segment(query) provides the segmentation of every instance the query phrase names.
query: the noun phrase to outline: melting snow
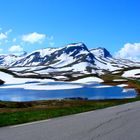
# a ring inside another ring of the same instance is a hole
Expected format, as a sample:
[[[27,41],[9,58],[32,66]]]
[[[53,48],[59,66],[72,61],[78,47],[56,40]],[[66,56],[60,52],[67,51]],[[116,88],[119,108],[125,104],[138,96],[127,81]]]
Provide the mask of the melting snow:
[[[95,77],[86,77],[88,78],[83,78],[72,82],[75,83],[92,83],[96,82],[100,83],[104,81],[103,80],[99,78]]]
[[[125,87],[129,85],[126,84],[121,84],[116,86],[120,87]]]
[[[112,81],[116,82],[120,82],[127,81],[129,80],[123,79],[115,79]]]
[[[140,73],[140,69],[135,69],[131,70],[125,71],[123,75],[121,76],[124,77],[129,77],[140,78]],[[139,74],[139,75],[135,75],[138,74]]]

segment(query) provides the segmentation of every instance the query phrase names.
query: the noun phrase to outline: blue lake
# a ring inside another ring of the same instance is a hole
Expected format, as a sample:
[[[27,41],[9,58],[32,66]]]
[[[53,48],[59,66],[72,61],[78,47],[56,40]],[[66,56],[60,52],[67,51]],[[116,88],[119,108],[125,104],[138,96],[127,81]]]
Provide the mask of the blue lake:
[[[125,91],[124,90],[123,88],[115,86],[110,87],[94,88],[94,86],[103,86],[100,84],[92,84],[90,85],[81,85],[83,86],[78,88],[72,89],[68,89],[50,90],[32,90],[21,88],[0,88],[0,100],[7,101],[25,101],[44,100],[51,100],[55,99],[74,98],[78,97],[82,98],[85,98],[93,100],[104,99],[118,99],[131,98],[135,98],[137,95],[136,91],[133,89]],[[52,84],[56,84],[54,83],[49,83]],[[57,84],[59,84],[58,82]],[[60,84],[62,84],[61,82]]]

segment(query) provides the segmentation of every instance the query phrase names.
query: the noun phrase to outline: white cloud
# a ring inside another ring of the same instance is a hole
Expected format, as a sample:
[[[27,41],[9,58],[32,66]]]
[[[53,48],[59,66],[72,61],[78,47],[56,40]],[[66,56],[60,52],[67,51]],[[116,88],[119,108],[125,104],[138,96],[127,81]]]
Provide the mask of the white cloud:
[[[122,48],[117,52],[115,56],[118,58],[122,58],[136,60],[140,60],[140,43],[136,43],[132,44],[130,43],[126,43],[123,48]]]
[[[4,33],[0,33],[0,40],[6,39],[7,37],[8,36]]]
[[[46,37],[46,35],[45,34],[41,34],[35,32],[25,35],[22,36],[22,40],[25,42],[32,43],[30,44],[37,43],[42,43],[42,42]]]
[[[19,45],[14,45],[10,47],[9,50],[11,52],[22,52],[23,50],[23,48]]]

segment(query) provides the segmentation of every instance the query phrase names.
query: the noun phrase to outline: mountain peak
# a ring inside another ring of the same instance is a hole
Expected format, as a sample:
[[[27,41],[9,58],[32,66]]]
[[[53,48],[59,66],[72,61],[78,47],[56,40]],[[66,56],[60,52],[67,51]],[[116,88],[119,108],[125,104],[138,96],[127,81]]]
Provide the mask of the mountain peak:
[[[108,57],[112,57],[112,56],[108,50],[102,47],[98,47],[98,48],[90,50],[95,56],[100,57],[106,57],[104,58]]]
[[[87,46],[83,43],[81,42],[77,43],[71,43],[66,46],[69,47],[77,47],[78,46],[83,47]]]
[[[74,50],[81,51],[82,50],[89,51],[87,47],[84,43],[70,43],[72,44],[68,44],[65,48],[66,49],[68,53],[74,51]]]

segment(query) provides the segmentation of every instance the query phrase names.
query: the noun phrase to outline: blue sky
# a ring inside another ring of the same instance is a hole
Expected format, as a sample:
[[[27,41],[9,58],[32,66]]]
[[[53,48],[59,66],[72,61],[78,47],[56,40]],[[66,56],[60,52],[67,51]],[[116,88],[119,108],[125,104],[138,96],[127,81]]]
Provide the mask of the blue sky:
[[[123,56],[124,51],[129,51],[130,48],[135,48],[135,51],[140,50],[140,46],[139,42],[140,38],[140,7],[139,9],[140,1],[138,0],[0,0],[0,49],[1,53],[11,53],[15,51],[19,52],[23,50],[30,52],[37,49],[48,47],[60,47],[70,43],[77,42],[83,42],[90,48],[100,47],[104,47],[110,51],[113,55],[117,52],[122,53],[121,56]],[[130,51],[124,56],[131,57]]]

